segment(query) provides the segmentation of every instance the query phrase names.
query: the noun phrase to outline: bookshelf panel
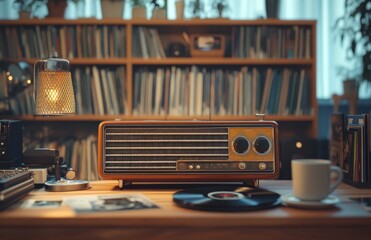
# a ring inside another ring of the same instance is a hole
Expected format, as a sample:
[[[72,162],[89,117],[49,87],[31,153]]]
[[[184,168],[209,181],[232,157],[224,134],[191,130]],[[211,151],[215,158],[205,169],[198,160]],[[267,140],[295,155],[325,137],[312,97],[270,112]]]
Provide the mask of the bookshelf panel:
[[[255,113],[268,113],[265,119],[277,121],[281,137],[291,137],[296,136],[317,137],[316,60],[316,21],[251,20],[203,19],[181,20],[163,20],[81,19],[75,20],[53,19],[32,20],[0,21],[0,50],[0,114],[5,117],[24,121],[29,133],[28,138],[36,134],[40,142],[29,145],[62,147],[70,160],[77,158],[70,155],[70,150],[77,146],[86,146],[85,150],[94,146],[99,121],[118,119],[125,120],[231,120],[257,120]],[[16,94],[9,94],[14,86],[7,79],[6,71],[9,64],[24,61],[31,65],[41,58],[50,57],[56,49],[62,57],[70,60],[77,106],[77,115],[45,118],[33,116],[32,88],[28,87]],[[225,37],[225,51],[222,57],[194,57],[190,54],[191,36],[196,34],[210,35],[217,34]],[[174,57],[169,54],[169,47],[175,43],[179,43],[185,48],[183,56]],[[64,131],[66,124],[73,127],[73,131]],[[88,161],[85,157],[82,162]]]

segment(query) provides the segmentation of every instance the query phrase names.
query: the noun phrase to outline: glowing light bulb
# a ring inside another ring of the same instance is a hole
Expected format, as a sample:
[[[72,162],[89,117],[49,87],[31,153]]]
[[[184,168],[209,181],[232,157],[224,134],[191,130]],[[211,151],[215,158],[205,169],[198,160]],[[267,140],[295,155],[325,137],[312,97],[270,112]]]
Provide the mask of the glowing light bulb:
[[[57,102],[59,99],[59,91],[55,89],[48,89],[47,92],[48,101],[53,102]]]

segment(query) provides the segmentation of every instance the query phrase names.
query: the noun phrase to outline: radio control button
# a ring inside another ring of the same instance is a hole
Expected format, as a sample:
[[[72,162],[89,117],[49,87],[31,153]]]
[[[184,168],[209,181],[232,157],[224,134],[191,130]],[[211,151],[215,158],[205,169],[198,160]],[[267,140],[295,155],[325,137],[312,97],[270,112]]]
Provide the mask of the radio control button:
[[[238,165],[238,168],[242,170],[246,168],[246,163],[242,162],[241,161]]]
[[[256,138],[253,144],[254,146],[255,151],[259,154],[264,154],[268,153],[271,147],[271,143],[270,142],[266,137],[263,136],[259,136],[261,137]]]
[[[188,168],[189,170],[193,170],[194,166],[193,165],[189,165]]]
[[[249,148],[249,142],[247,138],[242,136],[240,136],[236,138],[233,143],[233,148],[235,152],[239,154],[243,154],[247,152]]]
[[[196,169],[199,170],[201,169],[201,166],[200,165],[196,165]]]
[[[259,163],[259,165],[258,166],[260,170],[265,170],[267,167],[266,163]]]

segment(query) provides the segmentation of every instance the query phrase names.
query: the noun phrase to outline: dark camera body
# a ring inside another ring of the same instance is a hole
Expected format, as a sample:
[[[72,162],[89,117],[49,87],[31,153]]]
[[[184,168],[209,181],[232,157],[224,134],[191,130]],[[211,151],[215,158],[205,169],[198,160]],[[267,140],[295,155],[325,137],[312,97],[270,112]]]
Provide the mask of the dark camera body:
[[[22,166],[22,146],[23,138],[22,129],[22,125],[21,121],[15,120],[0,120],[0,169],[7,169],[14,168]]]
[[[38,148],[34,149],[29,149],[24,152],[24,166],[30,168],[47,168],[48,176],[58,178],[61,176],[66,176],[68,172],[73,171],[73,169],[68,166],[65,162],[61,156],[59,156],[59,151],[54,149],[42,148]]]

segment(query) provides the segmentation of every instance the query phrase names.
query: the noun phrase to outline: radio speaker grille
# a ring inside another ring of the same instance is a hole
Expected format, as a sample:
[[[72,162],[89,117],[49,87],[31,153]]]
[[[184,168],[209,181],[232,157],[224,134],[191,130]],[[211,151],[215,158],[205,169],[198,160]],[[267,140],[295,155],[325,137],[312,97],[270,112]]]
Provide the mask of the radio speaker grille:
[[[223,127],[207,128],[197,127],[171,128],[173,127],[165,128],[161,127],[155,128],[143,128],[107,127],[105,129],[104,166],[105,173],[130,172],[143,172],[156,170],[156,172],[168,171],[172,171],[176,170],[176,164],[177,160],[228,160],[228,128]]]

